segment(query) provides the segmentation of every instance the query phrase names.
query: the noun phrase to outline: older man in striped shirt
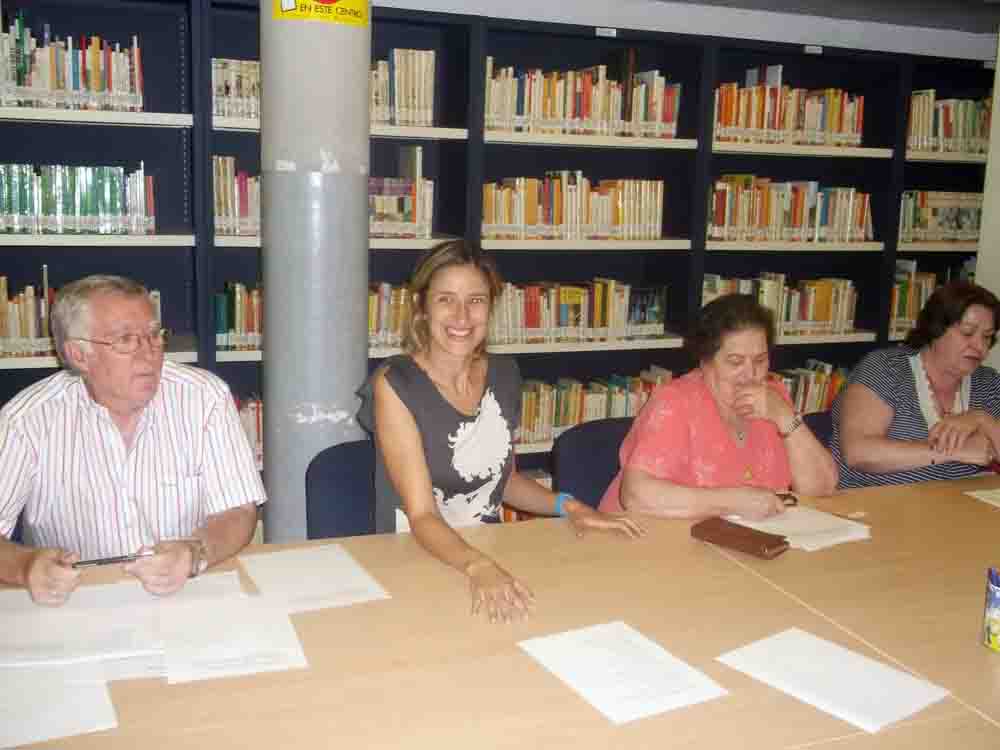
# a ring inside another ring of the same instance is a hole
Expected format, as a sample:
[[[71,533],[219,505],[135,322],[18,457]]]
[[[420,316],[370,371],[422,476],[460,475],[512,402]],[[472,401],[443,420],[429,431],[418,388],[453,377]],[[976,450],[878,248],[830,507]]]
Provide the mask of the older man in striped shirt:
[[[78,585],[80,573],[72,564],[81,560],[144,553],[124,566],[151,594],[164,595],[178,591],[190,577],[238,552],[253,538],[258,508],[267,498],[226,383],[201,369],[164,361],[165,333],[157,320],[147,290],[136,282],[117,276],[90,276],[63,287],[51,311],[53,336],[65,369],[26,388],[0,410],[0,581],[25,587],[36,604],[62,605]],[[34,546],[24,546],[8,541],[22,511],[25,537]]]

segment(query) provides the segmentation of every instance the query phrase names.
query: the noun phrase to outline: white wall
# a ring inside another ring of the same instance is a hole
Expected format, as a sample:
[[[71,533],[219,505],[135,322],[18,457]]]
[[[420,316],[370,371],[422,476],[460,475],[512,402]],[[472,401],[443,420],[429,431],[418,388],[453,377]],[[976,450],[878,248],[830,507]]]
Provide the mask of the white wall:
[[[539,21],[730,37],[824,45],[980,60],[995,59],[997,35],[856,21],[798,14],[647,0],[506,0],[502,2],[481,0],[374,0],[373,4],[379,6]]]
[[[976,273],[976,282],[1000,296],[1000,148],[991,148],[986,169],[984,192],[984,201]],[[1000,91],[994,82],[993,109],[994,115],[992,119],[990,137],[991,144],[1000,144],[1000,117],[996,116],[997,108],[1000,104]],[[986,361],[993,367],[1000,370],[1000,347],[995,347]]]

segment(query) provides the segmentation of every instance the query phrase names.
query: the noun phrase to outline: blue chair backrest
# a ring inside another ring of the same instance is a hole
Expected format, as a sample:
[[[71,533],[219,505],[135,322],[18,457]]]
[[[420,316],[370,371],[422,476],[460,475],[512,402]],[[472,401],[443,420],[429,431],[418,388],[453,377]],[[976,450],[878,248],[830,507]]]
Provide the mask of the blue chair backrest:
[[[594,507],[598,505],[602,496],[620,469],[619,449],[633,422],[633,417],[601,419],[582,423],[567,430],[554,440],[552,456],[554,489],[559,492],[566,492]]]
[[[832,440],[833,428],[832,411],[822,411],[805,414],[803,416],[804,421],[817,438],[825,447],[829,448]]]
[[[374,443],[367,439],[338,444],[323,450],[313,458],[306,471],[307,533],[309,539],[362,535],[375,533],[374,517],[375,497],[374,485],[375,453]]]

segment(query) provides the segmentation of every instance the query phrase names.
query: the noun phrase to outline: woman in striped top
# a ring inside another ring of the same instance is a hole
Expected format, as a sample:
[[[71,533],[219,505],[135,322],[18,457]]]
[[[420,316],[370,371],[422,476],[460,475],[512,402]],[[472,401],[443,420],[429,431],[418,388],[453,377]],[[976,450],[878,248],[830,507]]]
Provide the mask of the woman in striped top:
[[[840,487],[883,485],[965,477],[980,472],[1000,454],[1000,373],[982,363],[996,340],[996,327],[1000,311],[1000,302],[992,292],[969,282],[953,282],[938,289],[929,299],[903,346],[876,351],[867,355],[851,373],[847,385],[833,405],[834,430],[831,448],[840,468]]]

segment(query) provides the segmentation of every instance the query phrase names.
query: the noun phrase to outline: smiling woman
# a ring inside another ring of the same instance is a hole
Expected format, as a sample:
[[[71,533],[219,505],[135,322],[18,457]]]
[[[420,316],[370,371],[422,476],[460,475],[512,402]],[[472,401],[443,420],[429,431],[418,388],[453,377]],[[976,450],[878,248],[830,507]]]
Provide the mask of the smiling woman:
[[[904,346],[873,352],[864,358],[853,372],[834,405],[834,430],[831,448],[840,466],[840,484],[845,487],[897,484],[938,479],[954,479],[978,473],[1000,454],[1000,374],[981,363],[995,343],[1000,302],[992,292],[969,282],[954,282],[938,289],[928,300]]]
[[[378,531],[411,531],[423,547],[440,560],[463,572],[469,578],[474,612],[482,609],[492,622],[523,616],[534,603],[530,590],[490,558],[468,545],[454,528],[499,521],[501,502],[540,515],[566,516],[579,534],[591,529],[611,529],[632,537],[642,532],[632,519],[601,513],[567,495],[557,495],[517,473],[514,462],[513,441],[520,414],[520,376],[514,359],[485,353],[491,306],[502,285],[490,258],[458,240],[435,247],[419,261],[408,289],[412,297],[412,317],[406,322],[405,355],[390,358],[358,392],[363,401],[358,420],[375,435],[378,448],[376,475],[376,526]]]

